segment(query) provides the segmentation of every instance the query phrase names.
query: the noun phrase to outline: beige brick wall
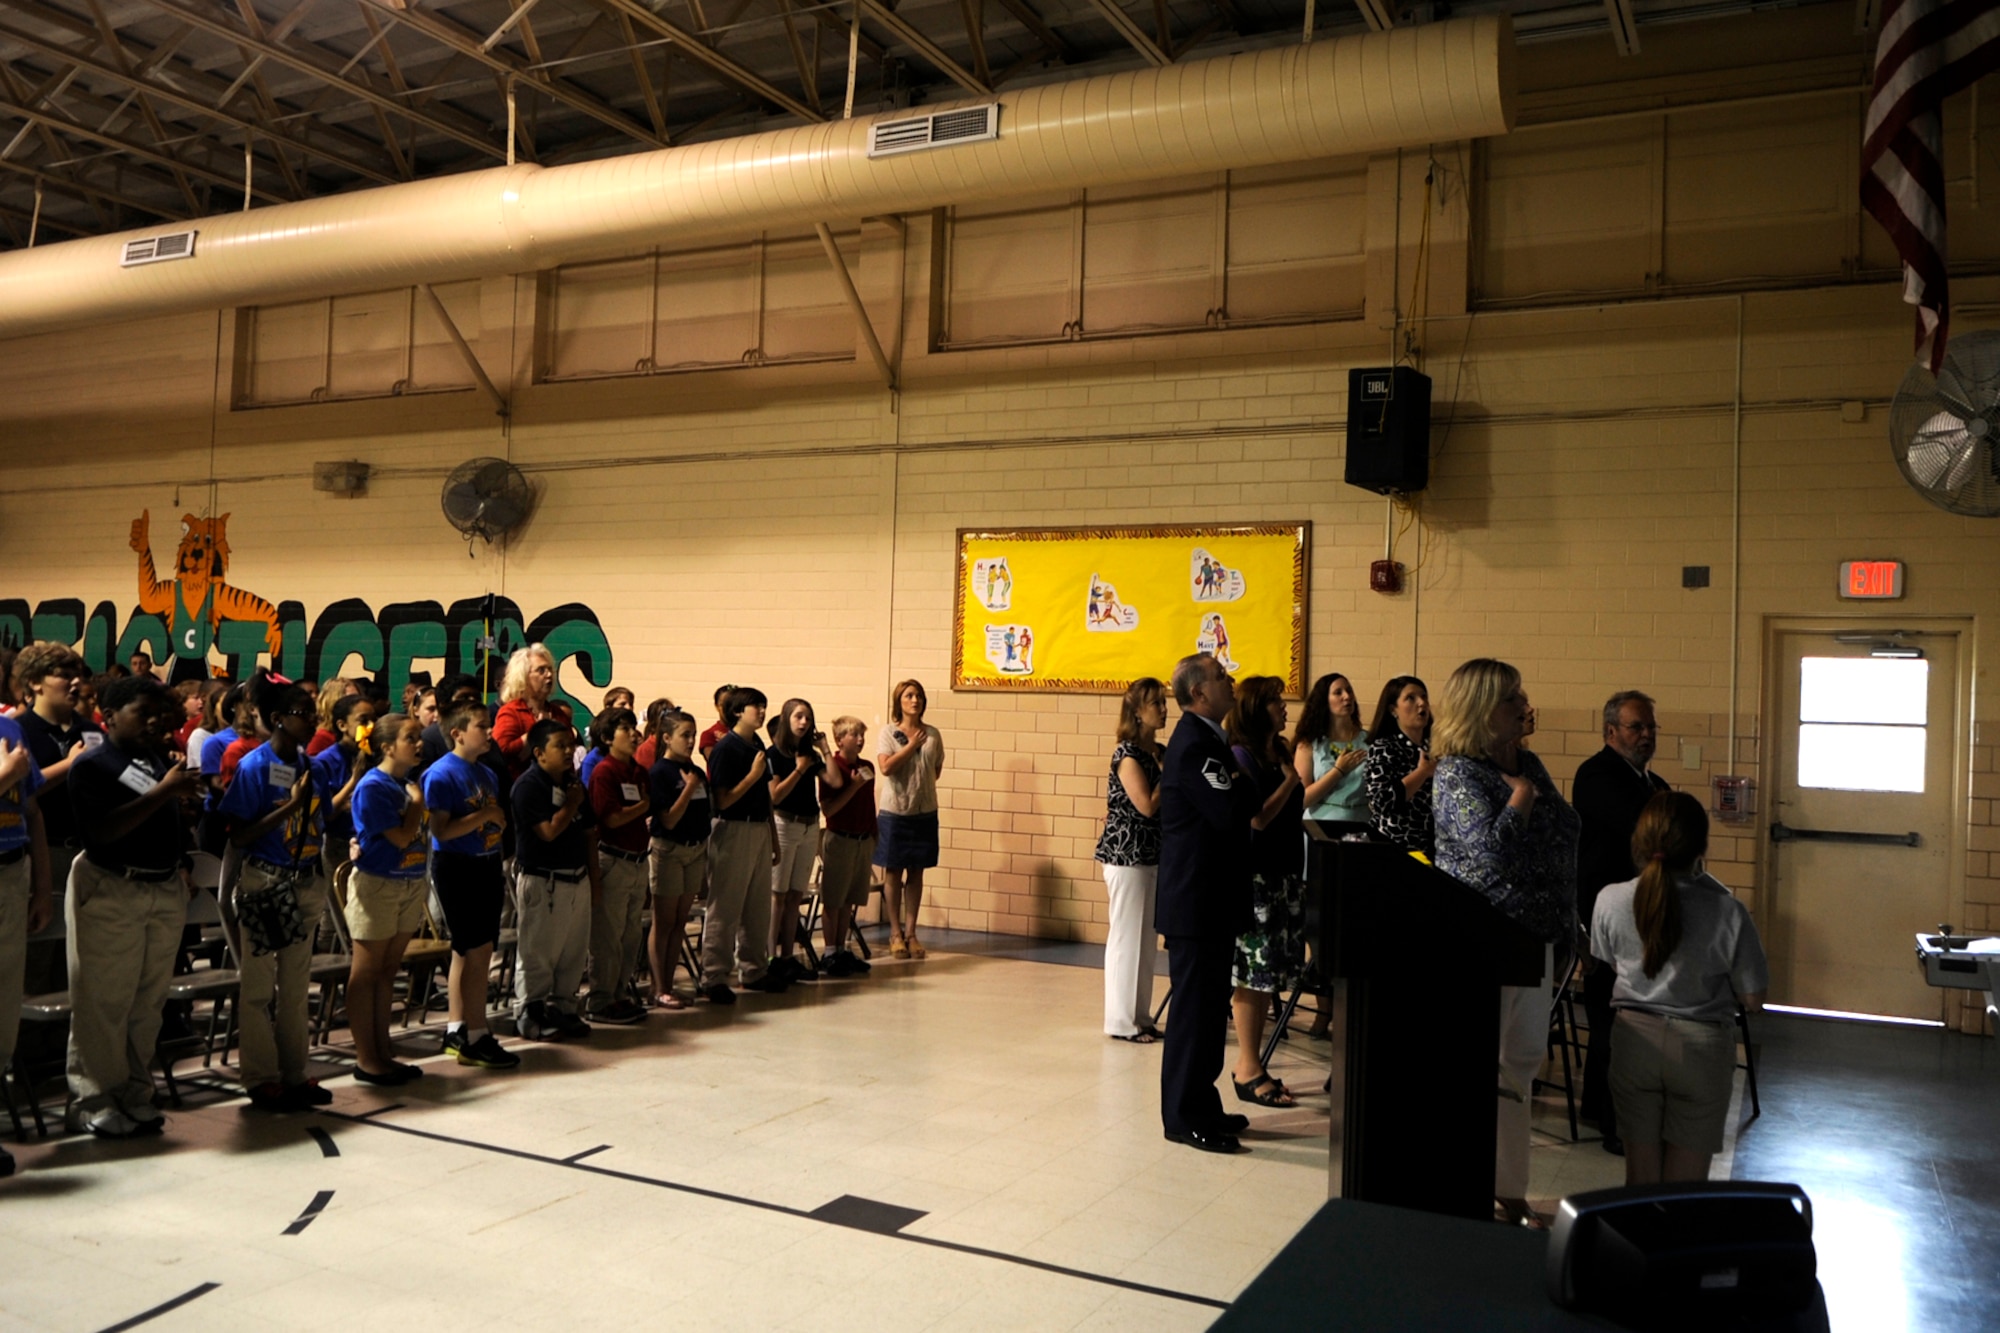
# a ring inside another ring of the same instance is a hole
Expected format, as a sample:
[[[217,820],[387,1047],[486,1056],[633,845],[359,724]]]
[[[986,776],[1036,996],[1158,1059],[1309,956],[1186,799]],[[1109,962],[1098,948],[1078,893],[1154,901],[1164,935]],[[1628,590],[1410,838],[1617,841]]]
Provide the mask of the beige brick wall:
[[[1369,315],[1349,322],[932,354],[932,218],[910,218],[901,393],[891,398],[867,364],[728,371],[582,384],[533,384],[534,279],[488,279],[478,348],[515,403],[506,428],[477,393],[230,412],[235,321],[212,312],[57,335],[0,347],[0,431],[9,443],[9,486],[0,498],[0,596],[132,600],[131,517],[149,506],[160,559],[181,511],[231,513],[232,582],[278,601],[452,599],[498,590],[532,613],[567,600],[595,607],[615,651],[618,682],[708,711],[708,692],[725,678],[880,723],[888,682],[909,674],[926,680],[947,745],[944,858],[926,912],[949,925],[1095,940],[1104,934],[1103,888],[1092,860],[1116,703],[1109,698],[948,691],[954,530],[969,525],[1311,521],[1309,673],[1348,673],[1367,702],[1387,676],[1413,669],[1436,684],[1466,656],[1498,655],[1521,665],[1543,721],[1535,743],[1562,781],[1599,744],[1595,710],[1613,689],[1642,687],[1660,699],[1660,772],[1700,792],[1728,757],[1732,630],[1738,646],[1737,771],[1757,776],[1765,625],[1772,616],[1839,616],[1837,561],[1891,555],[1910,562],[1909,595],[1895,615],[1970,617],[1977,743],[1968,735],[1964,921],[2000,930],[2000,794],[1984,680],[2000,580],[1991,524],[1937,512],[1901,483],[1886,448],[1886,404],[1909,361],[1909,318],[1890,283],[1547,308],[1469,306],[1467,182],[1444,149],[1429,318],[1408,341],[1436,382],[1433,481],[1412,518],[1341,482],[1347,370],[1384,363],[1395,307],[1408,302],[1424,158],[1370,170]],[[533,522],[504,550],[467,550],[436,512],[437,486],[452,463],[489,452],[522,464],[541,493]],[[1620,109],[1579,49],[1538,48],[1524,69],[1552,106],[1567,78],[1588,110]],[[1758,841],[1719,832],[1710,863],[1758,910]],[[310,491],[311,463],[345,457],[377,469],[364,499],[336,500]],[[1722,97],[1738,86],[1686,53],[1667,52],[1646,95],[1684,86]],[[1992,323],[2000,279],[1970,274],[1954,283],[1960,333]],[[1730,622],[1732,478],[1741,356],[1741,607]],[[1411,579],[1395,597],[1366,590],[1389,522]],[[876,248],[865,278],[879,319],[892,283]],[[2000,228],[2000,218],[1957,210],[1953,234]],[[1683,590],[1682,565],[1709,565],[1712,587]]]

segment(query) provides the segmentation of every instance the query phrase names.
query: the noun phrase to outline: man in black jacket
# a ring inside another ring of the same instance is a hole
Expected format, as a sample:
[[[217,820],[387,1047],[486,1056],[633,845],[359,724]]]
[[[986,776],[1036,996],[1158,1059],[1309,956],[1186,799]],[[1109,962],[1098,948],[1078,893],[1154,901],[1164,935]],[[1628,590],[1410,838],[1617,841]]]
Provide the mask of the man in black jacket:
[[[1211,654],[1196,654],[1178,662],[1171,684],[1182,714],[1165,753],[1160,790],[1161,847],[1155,923],[1167,941],[1173,1002],[1162,1058],[1162,1116],[1166,1139],[1205,1151],[1231,1153],[1244,1151],[1236,1135],[1249,1125],[1246,1117],[1225,1114],[1215,1085],[1225,1058],[1232,953],[1237,934],[1251,923],[1250,866],[1251,820],[1259,805],[1250,779],[1239,771],[1220,726],[1233,704],[1233,680]]]
[[[1581,819],[1577,895],[1580,922],[1587,937],[1598,892],[1605,886],[1635,878],[1630,845],[1639,816],[1654,794],[1670,790],[1669,784],[1646,769],[1656,750],[1658,730],[1652,699],[1637,691],[1622,691],[1610,697],[1603,710],[1605,748],[1579,766],[1572,788],[1572,802]],[[1615,970],[1607,961],[1596,961],[1583,982],[1591,1038],[1585,1061],[1581,1114],[1598,1122],[1607,1151],[1622,1154],[1609,1087],[1610,1036],[1614,1017],[1611,1002]]]

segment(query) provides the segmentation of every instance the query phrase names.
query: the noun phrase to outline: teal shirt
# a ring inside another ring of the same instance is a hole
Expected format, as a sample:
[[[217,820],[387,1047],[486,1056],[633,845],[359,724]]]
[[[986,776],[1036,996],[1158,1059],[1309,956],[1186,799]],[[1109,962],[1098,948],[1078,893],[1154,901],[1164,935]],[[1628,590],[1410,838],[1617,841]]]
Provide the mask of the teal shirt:
[[[1323,800],[1304,813],[1309,819],[1369,823],[1370,814],[1366,788],[1367,766],[1365,762],[1352,768],[1345,778],[1338,781]],[[1325,737],[1312,743],[1313,777],[1316,782],[1332,770],[1340,753],[1351,750],[1366,752],[1368,744],[1367,732],[1361,729],[1354,739],[1343,743]]]

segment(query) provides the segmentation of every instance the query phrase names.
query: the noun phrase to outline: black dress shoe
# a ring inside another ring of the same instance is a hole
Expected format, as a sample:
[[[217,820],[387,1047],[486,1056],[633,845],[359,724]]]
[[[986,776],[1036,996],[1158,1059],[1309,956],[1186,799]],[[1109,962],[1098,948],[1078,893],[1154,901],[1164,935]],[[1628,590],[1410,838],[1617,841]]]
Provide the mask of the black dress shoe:
[[[1230,1134],[1189,1131],[1180,1132],[1168,1130],[1164,1132],[1166,1140],[1195,1148],[1201,1151],[1220,1154],[1235,1154],[1247,1151],[1236,1137]]]
[[[1615,1135],[1608,1135],[1603,1138],[1602,1145],[1605,1151],[1612,1155],[1621,1157],[1625,1156],[1625,1147],[1621,1139]]]
[[[1235,1135],[1240,1134],[1248,1129],[1250,1125],[1249,1117],[1238,1114],[1225,1114],[1222,1119],[1222,1133],[1229,1135]]]

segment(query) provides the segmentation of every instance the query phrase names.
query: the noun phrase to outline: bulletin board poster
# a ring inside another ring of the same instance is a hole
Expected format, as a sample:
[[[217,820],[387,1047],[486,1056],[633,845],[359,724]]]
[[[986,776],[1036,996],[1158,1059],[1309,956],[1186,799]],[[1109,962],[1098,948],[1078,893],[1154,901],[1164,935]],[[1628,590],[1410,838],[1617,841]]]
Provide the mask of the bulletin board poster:
[[[1269,674],[1285,681],[1290,696],[1304,692],[1307,566],[1309,522],[1189,527],[961,529],[958,534],[952,688],[1120,694],[1139,676],[1168,677],[1178,659],[1196,652],[1212,652],[1236,678]]]

